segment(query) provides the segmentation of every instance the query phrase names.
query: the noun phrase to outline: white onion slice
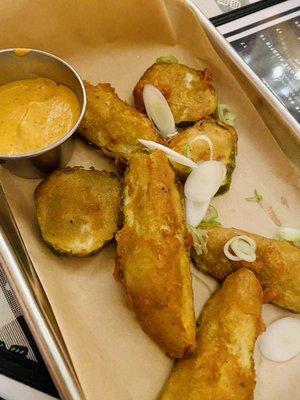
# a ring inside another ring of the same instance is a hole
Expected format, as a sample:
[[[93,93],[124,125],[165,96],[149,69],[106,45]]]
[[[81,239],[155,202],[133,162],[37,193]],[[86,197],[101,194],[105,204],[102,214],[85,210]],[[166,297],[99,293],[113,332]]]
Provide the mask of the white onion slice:
[[[287,241],[296,242],[300,241],[300,229],[298,228],[284,227],[282,227],[278,229],[278,234],[279,238]]]
[[[206,135],[202,134],[198,134],[194,139],[190,141],[189,146],[190,146],[199,140],[201,140],[205,141],[208,145],[210,153],[210,160],[214,159],[213,158],[213,144],[211,139]]]
[[[242,239],[239,239],[231,243],[231,248],[234,253],[243,260],[249,262],[253,262],[256,260],[256,256],[254,248],[248,243]]]
[[[229,125],[234,126],[234,124],[236,117],[235,113],[234,113],[228,105],[224,104],[219,104],[217,107],[217,114],[219,121]]]
[[[233,261],[239,261],[243,260],[249,262],[254,262],[256,259],[256,242],[251,238],[245,235],[239,235],[241,236],[236,236],[227,241],[224,247],[224,253],[227,258]]]
[[[290,317],[285,317],[271,324],[261,336],[258,343],[260,350],[264,357],[272,361],[277,362],[285,362],[290,360],[296,356],[300,351],[300,320]]]
[[[203,219],[204,218],[209,206],[210,200],[201,203],[192,201],[193,200],[186,199],[185,203],[186,211],[186,223],[194,227],[197,227]]]
[[[211,160],[212,161],[205,161],[200,164],[198,164],[198,168],[193,169],[189,175],[185,183],[184,191],[186,198],[195,202],[207,202],[215,195],[223,181],[226,175],[226,167],[223,162]]]
[[[176,133],[176,128],[174,118],[170,108],[165,98],[161,92],[154,86],[150,84],[146,84],[143,89],[143,97],[144,103],[146,110],[148,116],[155,125],[163,138],[174,136]]]
[[[178,163],[185,166],[192,168],[197,168],[199,164],[197,164],[188,158],[177,152],[165,146],[155,142],[147,140],[142,139],[138,139],[140,143],[144,145],[146,147],[151,150],[160,150],[164,152],[168,157],[169,159]]]
[[[235,255],[230,252],[229,248],[231,244],[231,243],[230,239],[224,246],[223,250],[225,255],[229,260],[236,261],[241,261],[241,258]]]

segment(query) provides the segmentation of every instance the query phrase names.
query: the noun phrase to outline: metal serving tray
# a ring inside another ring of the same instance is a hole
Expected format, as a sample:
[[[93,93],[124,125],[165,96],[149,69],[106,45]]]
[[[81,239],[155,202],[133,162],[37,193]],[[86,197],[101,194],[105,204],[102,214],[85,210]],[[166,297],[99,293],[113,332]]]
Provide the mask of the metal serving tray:
[[[22,308],[25,317],[60,394],[63,399],[74,400],[84,399],[80,386],[55,320],[53,313],[37,277],[7,202],[1,186],[0,187],[0,261],[9,282]],[[292,162],[298,166],[300,165],[300,134],[298,124],[278,100],[264,85],[260,80],[238,55],[230,45],[192,1],[186,0],[186,5],[193,10],[206,32],[210,40],[218,53],[238,80],[284,152]]]

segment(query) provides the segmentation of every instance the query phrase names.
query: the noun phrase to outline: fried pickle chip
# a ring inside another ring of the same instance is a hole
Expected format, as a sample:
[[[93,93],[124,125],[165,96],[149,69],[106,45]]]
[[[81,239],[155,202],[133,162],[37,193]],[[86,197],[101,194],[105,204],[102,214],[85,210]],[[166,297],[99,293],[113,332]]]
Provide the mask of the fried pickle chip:
[[[102,150],[102,152],[110,157],[129,159],[134,152],[144,149],[138,141],[139,138],[150,140],[162,143],[151,121],[142,113],[119,98],[110,84],[105,83],[94,86],[85,81],[85,86],[87,94],[87,107],[85,115],[79,127],[79,132],[82,136]]]
[[[43,239],[56,253],[63,255],[86,256],[96,252],[112,239],[119,226],[119,211],[121,199],[121,192],[119,180],[114,174],[106,171],[98,171],[93,169],[87,170],[80,167],[74,167],[55,171],[37,186],[35,193],[35,199],[37,218]]]
[[[264,293],[264,301],[273,303],[277,305],[295,312],[300,312],[300,249],[288,243],[270,239],[254,234],[231,228],[216,227],[207,229],[207,253],[198,256],[193,250],[192,255],[198,268],[203,272],[212,276],[217,279],[221,280],[236,270],[243,267],[253,271],[261,283]],[[246,235],[251,238],[256,242],[256,259],[254,262],[238,261],[229,260],[225,255],[223,250],[224,246],[228,240],[239,235]]]
[[[136,153],[129,162],[129,171],[125,177],[124,192],[124,227],[116,235],[117,245],[117,258],[115,276],[120,278],[125,288],[129,307],[134,310],[144,331],[151,336],[167,355],[171,357],[180,358],[193,352],[195,345],[195,321],[191,281],[190,264],[185,242],[187,235],[180,196],[175,183],[175,175],[165,155],[160,151],[155,151],[150,154]]]
[[[200,317],[197,335],[197,345],[195,354],[189,359],[179,360],[175,366],[163,390],[160,400],[252,400],[255,386],[255,376],[253,354],[255,342],[262,329],[261,315],[262,299],[262,290],[259,282],[252,272],[242,268],[228,277],[225,281],[222,288],[215,293],[205,306]]]
[[[171,149],[189,158],[198,163],[199,162],[209,160],[211,155],[213,160],[221,161],[225,163],[227,170],[226,178],[219,190],[218,193],[222,193],[228,190],[230,186],[232,174],[235,167],[235,159],[237,152],[237,133],[233,127],[222,123],[211,117],[206,117],[195,124],[194,126],[187,129],[172,140],[169,145]],[[180,177],[185,179],[190,172],[189,168],[174,162],[173,163],[176,173],[178,173]],[[211,148],[209,141],[211,142],[213,148]]]
[[[181,64],[162,63],[154,64],[148,68],[135,87],[133,93],[136,105],[138,109],[144,112],[145,108],[143,100],[143,89],[146,84],[150,84],[158,88],[167,100],[175,120],[176,124],[183,122],[195,122],[206,116],[212,114],[215,110],[217,106],[217,97],[214,89],[211,83],[211,77],[207,70],[202,71],[198,71]]]

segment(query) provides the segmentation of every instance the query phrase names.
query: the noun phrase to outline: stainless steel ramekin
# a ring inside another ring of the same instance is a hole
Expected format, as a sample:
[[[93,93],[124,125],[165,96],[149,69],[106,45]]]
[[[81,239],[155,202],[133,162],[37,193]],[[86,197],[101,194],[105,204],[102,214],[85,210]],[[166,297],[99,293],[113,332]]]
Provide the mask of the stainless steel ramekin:
[[[74,126],[61,138],[49,146],[37,151],[18,155],[9,156],[0,154],[0,163],[14,174],[20,176],[28,178],[40,178],[44,176],[55,169],[62,167],[68,162],[71,156],[73,147],[73,140],[72,136],[78,127],[84,114],[86,106],[86,94],[83,82],[79,75],[68,63],[56,56],[40,50],[32,49],[5,49],[0,51],[0,86],[13,81],[41,77],[49,78],[56,82],[64,84],[73,90],[78,97],[80,108],[80,114]]]

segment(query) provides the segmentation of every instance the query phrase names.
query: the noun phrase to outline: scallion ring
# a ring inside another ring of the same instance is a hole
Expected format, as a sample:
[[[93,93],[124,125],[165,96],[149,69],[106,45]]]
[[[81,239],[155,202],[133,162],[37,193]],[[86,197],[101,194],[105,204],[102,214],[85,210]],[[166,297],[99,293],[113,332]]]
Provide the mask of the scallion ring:
[[[206,214],[204,220],[203,218],[203,222],[210,222],[216,220],[218,217],[218,212],[216,208],[212,205],[210,204],[208,208],[208,210]]]
[[[254,262],[256,259],[256,242],[251,238],[245,235],[239,235],[241,236],[236,236],[227,241],[224,247],[224,253],[227,258],[233,261],[239,261],[243,260],[249,262]]]
[[[163,139],[174,137],[177,133],[174,118],[171,110],[167,101],[159,89],[154,86],[150,84],[146,84],[143,89],[143,98],[146,111],[149,118],[154,124],[158,130],[161,137],[165,138]]]
[[[234,123],[236,118],[235,114],[228,105],[224,104],[219,104],[217,108],[217,114],[219,121],[228,125],[234,126]]]
[[[198,134],[197,136],[190,141],[188,145],[189,147],[190,148],[193,144],[199,140],[205,141],[208,145],[208,146],[210,153],[210,158],[208,159],[212,160],[213,158],[213,144],[211,139],[206,135],[202,134]]]
[[[293,242],[295,246],[297,246],[298,248],[300,241],[300,230],[299,228],[283,227],[282,227],[278,229],[278,231],[277,236],[279,240],[283,240]]]

